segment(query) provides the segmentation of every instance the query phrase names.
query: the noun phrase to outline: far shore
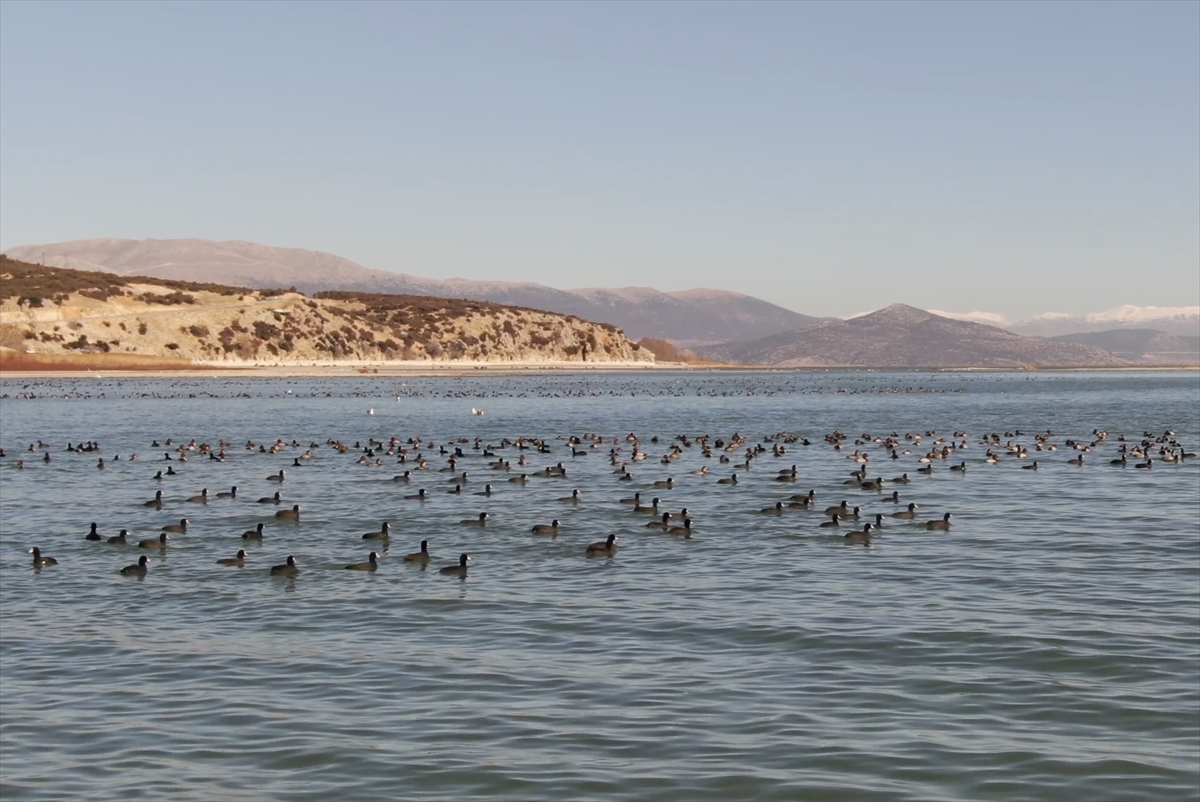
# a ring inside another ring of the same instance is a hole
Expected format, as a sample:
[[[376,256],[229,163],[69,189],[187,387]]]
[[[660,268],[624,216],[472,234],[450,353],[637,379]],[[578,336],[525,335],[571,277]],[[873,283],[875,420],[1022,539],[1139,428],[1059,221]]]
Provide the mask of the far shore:
[[[1018,367],[897,367],[835,366],[781,367],[730,364],[626,361],[614,362],[547,361],[476,362],[470,361],[439,362],[423,361],[311,361],[290,363],[254,362],[191,362],[179,359],[148,357],[125,357],[105,358],[101,355],[74,355],[31,360],[25,355],[6,354],[0,361],[0,379],[74,378],[328,378],[332,377],[517,375],[535,373],[689,372],[702,371],[741,372],[809,372],[866,371],[911,373],[920,372],[995,372],[1170,371],[1200,371],[1200,365],[1147,365],[1112,367],[1062,367],[1033,369]]]

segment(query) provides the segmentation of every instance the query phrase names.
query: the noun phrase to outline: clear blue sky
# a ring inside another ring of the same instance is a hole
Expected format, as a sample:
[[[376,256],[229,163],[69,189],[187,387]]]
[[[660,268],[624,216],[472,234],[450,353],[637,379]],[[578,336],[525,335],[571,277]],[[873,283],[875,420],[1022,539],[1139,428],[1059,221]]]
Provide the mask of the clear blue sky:
[[[899,301],[951,311],[982,309],[1018,318],[1043,311],[1089,312],[1116,306],[1200,304],[1200,7],[1198,3],[577,3],[5,3],[0,3],[0,248],[93,237],[238,239],[334,252],[370,267],[430,276],[537,281],[559,287],[648,285],[667,290],[704,286],[743,291],[810,314],[851,314]]]

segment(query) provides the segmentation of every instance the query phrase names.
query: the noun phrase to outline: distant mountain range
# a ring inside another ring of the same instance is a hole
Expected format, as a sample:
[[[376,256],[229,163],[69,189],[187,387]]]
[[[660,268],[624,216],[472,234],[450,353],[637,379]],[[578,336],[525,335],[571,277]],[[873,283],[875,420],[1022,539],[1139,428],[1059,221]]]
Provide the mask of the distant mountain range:
[[[1200,364],[1200,336],[1177,336],[1150,329],[1120,329],[1114,330],[1071,334],[1048,338],[1054,342],[1075,343],[1103,349],[1119,357],[1142,363],[1169,364]]]
[[[860,366],[869,367],[1113,367],[1131,364],[1107,351],[1088,345],[1025,337],[993,326],[951,319],[902,304],[897,304],[853,319],[830,321],[748,342],[723,344],[695,349],[699,355],[713,360],[780,367]]]
[[[4,253],[11,258],[58,267],[257,288],[296,288],[306,294],[325,289],[472,299],[545,310],[618,326],[631,338],[657,337],[685,345],[752,339],[822,321],[746,295],[718,290],[698,289],[669,293],[647,288],[561,290],[534,283],[472,281],[463,279],[437,280],[367,268],[332,254],[299,249],[277,248],[242,241],[95,239],[12,248]]]
[[[1012,321],[999,314],[977,311],[966,313],[958,313],[935,310],[930,311],[941,316],[991,325],[1028,336],[1054,337],[1059,335],[1127,329],[1152,329],[1179,336],[1200,336],[1200,306],[1168,307],[1123,305],[1106,311],[1082,315],[1074,315],[1063,313],[1045,313],[1023,321]]]
[[[809,316],[742,294],[708,288],[666,293],[647,287],[560,289],[529,282],[438,280],[368,268],[332,254],[237,241],[93,239],[14,248],[4,252],[11,258],[60,267],[266,289],[294,287],[306,293],[330,290],[461,298],[544,310],[617,326],[631,339],[662,338],[682,347],[697,347],[699,355],[716,360],[762,364],[895,365],[1097,365],[1118,363],[1195,364],[1200,361],[1195,343],[1200,336],[1200,307],[1122,307],[1083,316],[1049,313],[1017,323],[995,313],[922,311],[901,304],[847,321]],[[955,327],[955,323],[979,325],[978,329]]]

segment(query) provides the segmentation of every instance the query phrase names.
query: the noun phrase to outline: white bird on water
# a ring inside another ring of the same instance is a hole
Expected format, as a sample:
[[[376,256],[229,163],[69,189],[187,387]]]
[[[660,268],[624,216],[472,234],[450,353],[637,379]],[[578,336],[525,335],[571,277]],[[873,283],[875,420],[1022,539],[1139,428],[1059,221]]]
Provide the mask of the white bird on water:
[[[374,409],[373,408],[369,408],[367,412],[368,415],[374,415],[375,413]]]
[[[473,415],[481,415],[485,414],[483,409],[479,409],[472,407],[471,411]]]

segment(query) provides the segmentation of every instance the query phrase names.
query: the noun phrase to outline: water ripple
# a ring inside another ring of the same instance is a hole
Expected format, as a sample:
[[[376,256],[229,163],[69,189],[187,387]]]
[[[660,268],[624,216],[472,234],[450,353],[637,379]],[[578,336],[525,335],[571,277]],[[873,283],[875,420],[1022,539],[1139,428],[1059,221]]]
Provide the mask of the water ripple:
[[[785,373],[735,374],[488,377],[413,379],[0,381],[0,612],[0,797],[7,799],[449,800],[508,799],[1114,800],[1187,799],[1200,792],[1200,462],[1160,466],[1149,472],[1109,467],[1117,433],[1172,430],[1193,451],[1200,438],[1200,391],[1194,374],[910,374]],[[967,474],[916,475],[916,454],[893,463],[875,448],[871,472],[914,477],[899,493],[921,505],[921,521],[954,512],[950,534],[890,518],[867,549],[819,528],[821,513],[755,514],[781,497],[816,489],[821,507],[845,499],[871,516],[903,507],[842,483],[856,466],[819,439],[837,427],[849,434],[970,430]],[[409,485],[389,481],[402,467],[363,468],[323,443],[395,436],[445,442],[454,437],[544,436],[552,453],[527,452],[531,471],[563,460],[570,480],[534,478],[522,489],[468,455],[468,494],[445,495],[447,473],[420,472]],[[677,433],[745,434],[750,445],[783,430],[808,435],[813,445],[759,458],[734,489],[713,483],[734,470],[689,448],[676,464],[633,463],[634,483],[616,481],[601,449],[575,459],[558,436],[596,431],[613,438],[637,430],[654,458]],[[1054,430],[1057,444],[1099,427],[1114,433],[1083,468],[1066,465],[1070,450],[1038,453],[1039,471],[981,463],[980,432]],[[192,521],[140,581],[116,574],[143,550],[83,541],[89,522],[146,539],[185,515]],[[272,455],[233,446],[226,461],[165,462],[150,439],[296,440],[305,446]],[[690,540],[653,533],[620,499],[636,490],[696,519]],[[304,510],[299,524],[274,520],[275,506],[254,503],[277,489]],[[621,537],[615,559],[585,559],[582,547],[612,531]],[[109,467],[97,471],[94,454],[66,453],[65,442],[99,439]],[[339,570],[374,547],[383,554],[375,574]],[[465,550],[474,558],[466,581],[437,573]],[[428,570],[400,559],[427,538],[435,557]],[[239,498],[192,505],[187,496],[234,486]],[[36,543],[61,564],[33,571],[25,550]],[[389,519],[392,543],[371,547],[359,538]],[[528,527],[558,517],[564,525],[556,538],[533,538]],[[302,574],[286,581],[267,573],[292,553]],[[311,467],[288,467],[310,441],[322,444]],[[48,464],[23,449],[41,437],[53,443]],[[245,569],[215,565],[241,547],[249,553]],[[486,509],[492,518],[483,531],[458,523]],[[796,463],[797,482],[772,482],[776,470]],[[240,538],[261,519],[267,528],[261,544]],[[149,477],[170,463],[181,475],[158,483]],[[420,486],[432,492],[425,504],[400,499]],[[487,399],[487,416],[470,416],[471,398]],[[289,473],[280,489],[264,479],[282,467]],[[140,504],[162,488],[162,512]],[[470,495],[487,481],[497,485],[493,498]],[[558,502],[579,486],[581,505]],[[670,474],[674,489],[650,486]],[[687,473],[707,462],[708,478]]]

